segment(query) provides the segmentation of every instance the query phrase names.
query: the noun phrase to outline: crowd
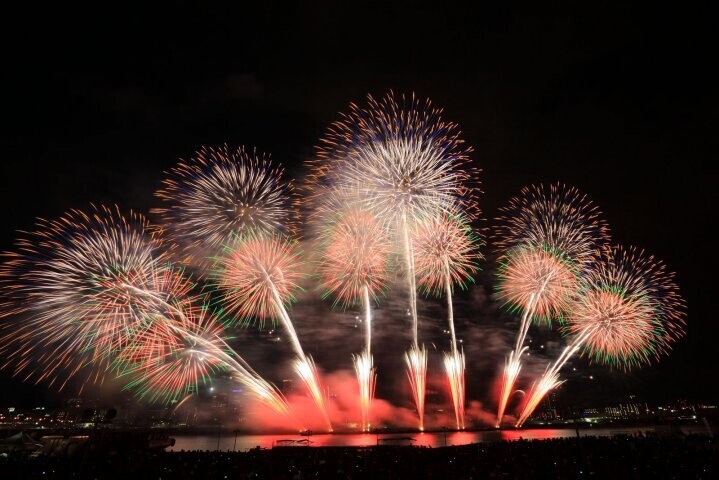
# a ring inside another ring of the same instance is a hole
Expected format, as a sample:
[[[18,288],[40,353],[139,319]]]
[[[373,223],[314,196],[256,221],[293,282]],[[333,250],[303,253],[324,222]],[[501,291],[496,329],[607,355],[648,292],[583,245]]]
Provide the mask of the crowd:
[[[693,435],[685,437],[621,436],[483,443],[452,447],[428,448],[401,446],[360,447],[284,447],[267,450],[257,448],[246,452],[191,451],[175,452],[126,452],[102,455],[79,455],[74,458],[8,456],[0,459],[0,478],[65,479],[192,479],[308,479],[321,478],[344,479],[419,479],[428,478],[451,479],[595,478],[702,479],[719,478],[717,441],[710,437]]]

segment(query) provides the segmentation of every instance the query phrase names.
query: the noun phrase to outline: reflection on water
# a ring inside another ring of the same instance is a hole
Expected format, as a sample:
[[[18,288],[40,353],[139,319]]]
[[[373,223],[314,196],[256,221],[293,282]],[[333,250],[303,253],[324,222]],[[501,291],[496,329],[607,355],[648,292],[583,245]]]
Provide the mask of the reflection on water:
[[[173,435],[177,443],[167,451],[200,450],[244,451],[255,447],[270,448],[283,445],[298,446],[306,445],[309,439],[309,446],[363,446],[386,445],[409,445],[435,447],[458,445],[482,442],[560,438],[577,436],[610,436],[618,433],[627,434],[635,434],[641,432],[655,432],[655,427],[607,427],[603,428],[561,429],[538,429],[462,432],[447,432],[388,434],[321,434],[305,437],[297,435],[241,435],[235,436],[231,434],[213,435]],[[685,433],[703,433],[701,426],[684,426],[681,430]]]

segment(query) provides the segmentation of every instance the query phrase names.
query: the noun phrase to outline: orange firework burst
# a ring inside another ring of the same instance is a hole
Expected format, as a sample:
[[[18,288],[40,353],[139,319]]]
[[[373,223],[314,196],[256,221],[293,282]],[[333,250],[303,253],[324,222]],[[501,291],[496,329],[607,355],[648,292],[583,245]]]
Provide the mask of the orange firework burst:
[[[54,221],[39,220],[36,230],[17,242],[18,253],[6,253],[0,272],[4,300],[1,316],[11,316],[13,320],[4,325],[0,351],[5,357],[5,366],[13,365],[17,373],[25,372],[27,378],[48,379],[52,385],[63,369],[62,384],[82,367],[88,364],[94,373],[94,380],[101,379],[111,353],[124,347],[128,340],[128,333],[143,316],[146,304],[144,295],[136,295],[135,289],[149,290],[171,302],[182,302],[192,288],[192,284],[174,276],[164,265],[165,257],[157,242],[147,235],[147,224],[143,217],[132,213],[125,218],[116,208],[94,207],[89,212],[73,211]]]
[[[363,300],[363,288],[367,288],[371,296],[376,299],[378,295],[386,286],[388,279],[388,261],[392,246],[385,231],[371,213],[354,209],[350,209],[338,214],[336,220],[324,230],[322,238],[322,260],[319,266],[321,277],[321,288],[327,290],[325,296],[333,294],[338,302],[346,306],[359,303]]]
[[[671,343],[683,335],[685,320],[684,302],[673,279],[674,274],[667,271],[664,263],[633,249],[626,250],[616,246],[591,270],[568,315],[567,333],[578,335],[587,330],[592,332],[584,344],[584,350],[593,361],[622,367],[626,369],[646,363],[669,351]]]
[[[237,236],[230,247],[226,247],[224,255],[218,260],[217,280],[228,306],[246,321],[271,319],[276,320],[280,314],[278,308],[291,303],[295,300],[293,292],[300,287],[298,282],[302,279],[300,253],[297,243],[283,236],[259,233],[251,233]]]
[[[436,218],[428,219],[419,223],[413,231],[412,239],[415,255],[415,270],[418,285],[423,288],[425,292],[440,295],[447,290],[446,279],[452,284],[456,283],[464,289],[468,282],[474,282],[472,275],[478,271],[478,262],[483,257],[477,250],[479,241],[473,234],[470,226],[462,219],[455,216],[442,215]]]
[[[183,161],[171,170],[161,189],[155,195],[165,202],[165,207],[152,210],[160,217],[165,234],[182,248],[184,261],[201,266],[206,266],[208,257],[217,256],[232,239],[232,235],[251,231],[268,233],[285,232],[291,223],[291,208],[292,183],[285,180],[283,170],[272,165],[269,158],[255,152],[246,152],[243,146],[233,151],[226,145],[215,149],[203,147],[188,161]]]

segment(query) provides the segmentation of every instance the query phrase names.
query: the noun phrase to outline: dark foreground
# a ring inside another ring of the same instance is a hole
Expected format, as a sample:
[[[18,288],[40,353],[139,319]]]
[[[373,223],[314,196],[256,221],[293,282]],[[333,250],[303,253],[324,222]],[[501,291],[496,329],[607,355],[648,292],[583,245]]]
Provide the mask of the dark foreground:
[[[302,479],[313,478],[371,478],[375,480],[387,478],[417,479],[426,478],[558,478],[675,478],[710,479],[719,476],[717,442],[710,437],[693,435],[685,437],[626,436],[609,438],[585,437],[581,438],[487,443],[442,448],[400,447],[389,446],[360,448],[344,447],[289,447],[243,452],[148,452],[128,451],[60,458],[41,457],[29,459],[14,455],[0,459],[0,478],[43,478],[152,479],[221,478],[237,479],[254,478]]]

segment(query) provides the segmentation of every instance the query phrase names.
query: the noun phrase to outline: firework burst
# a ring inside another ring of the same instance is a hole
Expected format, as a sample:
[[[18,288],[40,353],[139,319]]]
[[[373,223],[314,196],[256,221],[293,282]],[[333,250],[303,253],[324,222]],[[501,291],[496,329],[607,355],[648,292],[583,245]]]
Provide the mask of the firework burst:
[[[364,299],[363,290],[367,289],[371,297],[378,301],[380,293],[386,288],[388,280],[388,262],[392,247],[385,230],[371,213],[355,209],[348,209],[337,214],[336,220],[323,230],[322,239],[322,259],[319,266],[321,281],[320,287],[326,292],[322,297],[335,296],[335,302],[347,306],[363,303]]]
[[[258,399],[280,414],[288,413],[285,399],[275,386],[269,383],[254,371],[224,340],[224,328],[215,315],[204,306],[200,308],[171,305],[153,292],[136,289],[136,293],[144,295],[148,302],[145,321],[137,327],[130,343],[117,354],[115,365],[121,376],[130,376],[131,380],[126,387],[135,390],[140,398],[148,398],[152,401],[170,402],[197,390],[198,380],[204,383],[209,380],[211,374],[221,371],[227,372],[233,380],[242,384]]]
[[[286,232],[291,222],[292,210],[291,205],[292,183],[285,180],[283,170],[272,165],[271,161],[264,155],[246,151],[243,146],[233,151],[226,145],[218,148],[203,147],[188,161],[183,161],[171,170],[161,189],[155,193],[164,203],[164,207],[152,210],[161,220],[165,234],[182,249],[184,261],[193,265],[207,267],[209,258],[217,256],[232,239],[233,235],[252,231],[269,233]]]
[[[597,249],[604,246],[608,240],[608,228],[598,209],[588,197],[575,188],[556,183],[548,187],[533,185],[522,189],[519,196],[513,197],[507,206],[501,209],[502,214],[498,219],[495,242],[500,251],[510,252],[517,246],[527,245],[558,253],[576,263],[585,264],[595,260]]]
[[[476,248],[482,243],[473,233],[471,227],[460,217],[443,215],[436,218],[428,219],[419,223],[413,231],[412,236],[415,255],[415,270],[418,286],[423,289],[425,293],[439,296],[452,293],[447,288],[447,283],[456,284],[465,289],[467,284],[475,282],[473,276],[478,270],[478,261],[483,258]]]
[[[576,290],[577,275],[597,258],[597,253],[605,247],[608,240],[608,229],[597,208],[587,197],[576,189],[557,184],[548,187],[540,186],[526,187],[504,207],[496,229],[495,242],[502,254],[500,258],[498,297],[514,308],[526,311],[531,304],[530,321],[541,320],[548,322],[562,314],[572,293]]]
[[[225,247],[225,254],[218,260],[216,268],[217,283],[229,308],[246,321],[256,320],[262,322],[267,319],[279,320],[288,335],[297,358],[294,364],[295,370],[306,384],[315,403],[322,414],[331,432],[332,428],[326,409],[317,371],[313,360],[305,354],[287,310],[286,306],[295,300],[293,291],[299,288],[299,281],[302,276],[301,271],[300,252],[295,242],[285,237],[261,233],[249,233],[235,237],[231,247]]]
[[[672,343],[683,336],[685,321],[684,301],[680,295],[672,273],[668,272],[663,262],[636,250],[614,247],[588,274],[567,318],[567,333],[577,336],[588,329],[593,331],[584,344],[584,352],[593,361],[626,369],[648,363],[669,351]]]
[[[296,300],[294,292],[298,290],[302,275],[301,253],[296,242],[279,235],[249,233],[236,237],[225,249],[224,255],[218,259],[216,276],[218,285],[227,304],[238,316],[245,323],[256,321],[262,323],[268,319],[282,321],[285,311],[285,307]]]
[[[465,146],[456,125],[442,120],[440,109],[434,108],[429,100],[422,102],[415,97],[398,99],[391,93],[378,100],[369,95],[367,107],[350,104],[350,112],[332,126],[321,142],[311,181],[314,186],[337,188],[344,192],[350,202],[358,202],[371,208],[378,217],[390,224],[412,221],[453,211],[458,205],[469,210],[476,208],[471,200],[473,179],[472,172],[467,170],[469,148]],[[322,194],[323,188],[319,188],[314,194]]]
[[[99,382],[109,364],[109,354],[127,345],[129,334],[143,312],[144,298],[126,287],[139,284],[175,301],[185,297],[192,285],[162,274],[164,255],[157,242],[147,235],[147,224],[142,216],[131,214],[125,218],[116,208],[94,207],[89,212],[73,211],[53,221],[39,220],[36,229],[17,242],[17,252],[4,254],[5,260],[0,268],[0,280],[3,292],[2,316],[11,316],[12,321],[4,324],[1,352],[6,360],[3,366],[13,365],[17,374],[63,385],[84,366],[89,366],[93,373],[87,377]]]
[[[109,370],[116,374],[144,351],[147,366],[150,356],[158,357],[158,352],[177,349],[180,338],[199,338],[201,343],[213,343],[203,338],[215,330],[200,318],[200,323],[188,320],[187,314],[196,298],[192,294],[193,284],[167,263],[162,245],[147,234],[147,224],[142,217],[134,214],[124,217],[116,208],[94,207],[89,213],[73,211],[54,221],[39,221],[37,230],[18,242],[18,253],[5,254],[6,260],[0,270],[5,301],[3,312],[14,320],[4,326],[0,343],[6,360],[3,366],[13,366],[17,374],[49,380],[51,385],[64,376],[61,386],[85,366],[91,372],[87,379],[99,381]],[[208,375],[218,364],[214,361],[200,365],[195,357],[185,355],[183,361],[168,362],[163,380],[157,375],[140,380],[142,395],[154,399],[169,398],[182,382],[188,383],[199,374]],[[235,353],[236,359],[229,362],[241,381],[250,384],[264,383]],[[272,400],[276,395],[271,387],[267,397]]]
[[[626,369],[648,363],[669,351],[672,343],[684,334],[685,316],[684,302],[673,279],[674,274],[667,271],[663,263],[633,249],[625,250],[619,246],[604,252],[603,256],[588,273],[568,313],[566,331],[573,336],[571,342],[535,385],[517,422],[520,427],[532,413],[547,392],[559,385],[559,371],[573,355],[581,349],[594,361]]]
[[[608,240],[608,229],[597,208],[586,196],[574,188],[556,184],[549,187],[533,186],[524,188],[519,196],[511,199],[508,206],[503,208],[496,232],[496,243],[503,252],[500,258],[498,297],[503,300],[513,309],[523,311],[515,347],[506,360],[502,381],[496,427],[500,425],[517,377],[521,369],[521,356],[527,350],[523,346],[529,327],[534,319],[549,324],[553,318],[560,317],[566,310],[572,296],[578,287],[579,276],[596,257]]]

